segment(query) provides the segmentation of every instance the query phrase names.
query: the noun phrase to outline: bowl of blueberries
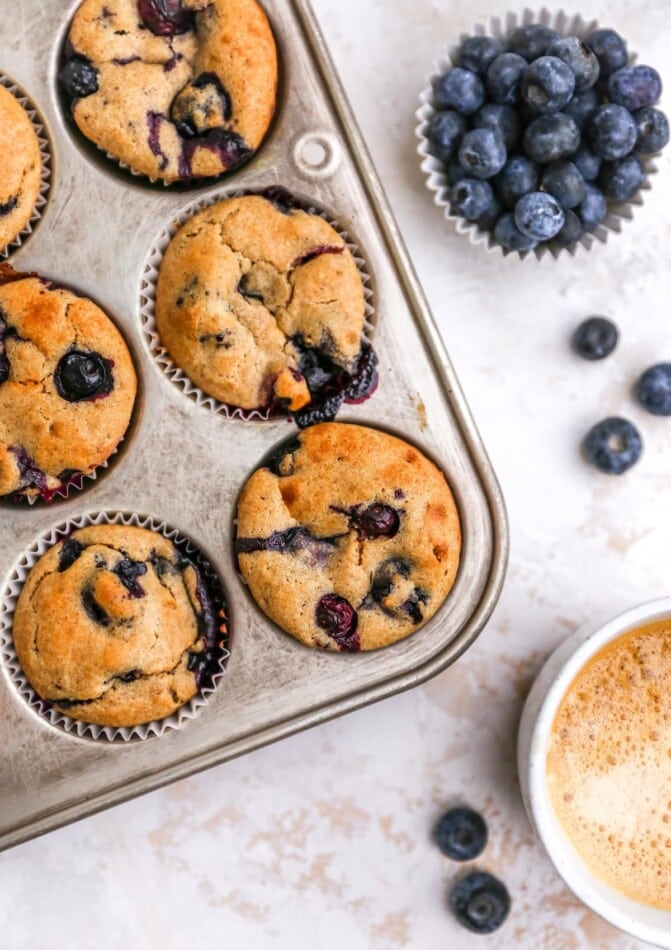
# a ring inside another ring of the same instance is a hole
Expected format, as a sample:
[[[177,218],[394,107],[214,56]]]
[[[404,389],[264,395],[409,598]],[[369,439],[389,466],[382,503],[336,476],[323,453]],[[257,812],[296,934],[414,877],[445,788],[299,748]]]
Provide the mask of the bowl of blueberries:
[[[663,88],[658,72],[650,66],[637,64],[624,39],[615,31],[560,13],[554,17],[545,9],[537,16],[526,10],[520,21],[511,13],[504,24],[497,18],[465,35],[437,65],[417,112],[420,157],[434,200],[471,240],[519,257],[572,254],[580,247],[590,248],[595,239],[605,242],[632,214],[656,169],[652,159],[669,141],[669,123],[657,105]]]

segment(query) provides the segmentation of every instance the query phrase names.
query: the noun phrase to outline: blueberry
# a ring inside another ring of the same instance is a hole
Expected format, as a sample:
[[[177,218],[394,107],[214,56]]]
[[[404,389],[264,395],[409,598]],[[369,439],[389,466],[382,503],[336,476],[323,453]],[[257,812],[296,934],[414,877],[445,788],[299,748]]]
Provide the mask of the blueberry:
[[[194,20],[193,12],[185,8],[182,0],[137,0],[138,13],[144,25],[148,27],[153,34],[160,36],[172,36],[186,32],[192,27]]]
[[[464,861],[473,860],[481,854],[486,845],[488,836],[486,823],[480,814],[467,807],[457,807],[448,811],[439,819],[435,831],[435,838],[439,848],[446,856],[456,861]]]
[[[61,85],[70,99],[74,100],[86,97],[98,91],[98,71],[89,60],[82,56],[77,55],[68,60],[60,71],[58,78]]]
[[[459,161],[472,177],[483,179],[489,178],[498,173],[503,167],[506,161],[506,150],[503,140],[499,134],[489,129],[475,129],[466,133],[463,138],[459,150]]]
[[[583,227],[587,231],[592,231],[603,222],[607,214],[607,204],[604,196],[600,189],[590,183],[586,183],[585,188],[585,197],[577,212]]]
[[[452,186],[467,177],[468,177],[468,173],[462,167],[457,157],[455,157],[449,163],[446,170],[446,176],[449,183]]]
[[[493,190],[488,182],[476,179],[466,178],[453,186],[450,194],[452,211],[470,221],[477,221],[486,213],[494,197]]]
[[[601,78],[607,77],[614,71],[626,66],[629,58],[625,41],[614,31],[610,29],[600,29],[590,34],[585,41],[585,45],[595,54],[599,63]]]
[[[586,319],[577,327],[572,336],[571,340],[574,351],[583,358],[590,361],[594,361],[604,359],[614,351],[618,342],[619,334],[617,327],[611,320],[601,316],[594,316]]]
[[[532,192],[519,199],[514,211],[515,223],[520,231],[536,241],[544,241],[553,238],[563,226],[565,218],[564,213],[558,201],[551,195],[544,192]]]
[[[502,51],[501,43],[492,37],[484,36],[471,36],[462,42],[458,55],[458,66],[478,74],[484,77],[490,64]]]
[[[588,460],[601,471],[607,474],[619,475],[625,472],[637,462],[642,454],[643,446],[639,432],[629,421],[619,417],[610,417],[595,425],[585,437],[584,448]]]
[[[580,238],[583,232],[583,228],[580,219],[576,213],[570,209],[565,212],[565,219],[564,224],[555,237],[555,241],[558,246],[564,248],[572,247]]]
[[[514,53],[507,52],[498,56],[491,62],[486,75],[486,87],[491,99],[496,103],[507,104],[515,104],[517,100],[518,89],[523,74],[528,64],[524,58]]]
[[[638,192],[645,178],[645,172],[639,160],[634,155],[630,155],[612,163],[605,163],[600,176],[600,186],[605,196],[611,200],[620,202],[629,200]]]
[[[69,569],[78,559],[84,551],[84,547],[79,542],[72,538],[68,538],[63,544],[59,554],[58,572],[61,573]]]
[[[507,918],[510,908],[510,896],[504,884],[497,878],[487,872],[472,872],[458,881],[450,893],[450,906],[458,921],[467,929],[478,934],[489,934],[499,928]]]
[[[429,141],[429,151],[446,164],[452,157],[459,142],[468,127],[463,115],[451,110],[436,113],[432,118],[427,131],[427,137]]]
[[[512,210],[520,197],[530,192],[538,190],[540,182],[540,167],[525,156],[512,156],[507,162],[496,178],[496,187],[498,195],[505,206]]]
[[[637,129],[637,136],[635,151],[643,155],[653,154],[664,148],[669,140],[669,125],[666,115],[659,110],[650,107],[646,107],[636,111],[633,115]]]
[[[356,611],[345,598],[333,593],[322,596],[317,605],[315,613],[316,624],[330,637],[335,640],[341,650],[345,652],[356,652],[359,648],[359,640],[357,635],[358,617]]]
[[[600,104],[600,99],[596,90],[593,88],[584,92],[574,95],[564,109],[564,114],[572,117],[579,129],[583,129],[598,109]]]
[[[519,251],[524,251],[529,250],[535,247],[537,242],[532,238],[527,235],[522,233],[516,225],[513,213],[509,212],[502,215],[497,222],[494,233],[496,239],[498,243],[508,250]]]
[[[602,158],[609,160],[614,160],[623,157],[631,152],[636,142],[637,130],[635,122],[631,114],[621,105],[610,103],[600,107],[590,121],[588,125],[588,137],[593,151]]]
[[[545,167],[541,180],[541,188],[556,198],[563,209],[572,209],[583,202],[585,195],[585,181],[573,161],[565,161],[554,162]]]
[[[527,154],[532,160],[541,163],[546,163],[570,156],[580,145],[580,132],[574,120],[561,112],[552,115],[540,116],[532,121],[525,131],[524,140],[524,147]]]
[[[382,537],[390,538],[396,535],[400,526],[400,518],[397,510],[382,503],[374,503],[364,508],[357,506],[348,513],[350,525],[358,531],[359,540],[370,540]]]
[[[580,173],[584,181],[594,181],[598,176],[601,167],[602,161],[600,157],[595,155],[586,145],[581,145],[579,149],[571,156],[571,161],[576,167]]]
[[[492,192],[492,197],[487,207],[477,220],[476,223],[482,228],[486,230],[492,230],[503,211],[503,207],[493,191]]]
[[[636,391],[637,398],[642,407],[654,415],[665,416],[671,415],[671,363],[660,363],[651,367],[642,374],[637,384]]]
[[[624,67],[611,74],[608,79],[608,96],[611,101],[631,111],[653,106],[660,99],[662,88],[661,80],[657,71],[649,66],[642,65],[633,67]]]
[[[558,34],[550,28],[539,24],[530,24],[530,25],[518,28],[513,34],[508,44],[509,51],[523,57],[530,62],[544,55],[549,45],[558,38]]]
[[[521,135],[521,120],[518,112],[513,106],[508,104],[486,103],[474,116],[473,123],[475,128],[488,128],[499,134],[503,140],[507,151],[511,151],[516,145]]]
[[[575,90],[578,94],[592,87],[599,77],[600,71],[598,59],[592,51],[576,36],[560,37],[550,43],[546,51],[547,56],[560,58],[571,70],[575,80]]]
[[[147,573],[147,565],[142,562],[135,561],[127,557],[123,557],[116,565],[113,571],[133,598],[140,598],[145,595],[145,591],[137,579]]]
[[[4,383],[9,379],[10,373],[10,367],[9,360],[7,356],[4,352],[0,352],[0,385]]]
[[[70,402],[76,402],[104,397],[112,391],[113,385],[111,370],[111,362],[96,353],[79,351],[70,351],[61,358],[54,374],[54,382],[59,395],[64,399]]]
[[[457,67],[450,69],[434,83],[434,98],[438,109],[453,109],[464,115],[469,115],[475,112],[483,105],[485,98],[485,91],[483,83],[475,73],[465,69]]]
[[[534,114],[548,114],[558,112],[568,104],[574,94],[575,86],[575,79],[572,71],[569,66],[557,57],[543,56],[530,64],[524,72],[520,85],[520,93],[522,100]]]

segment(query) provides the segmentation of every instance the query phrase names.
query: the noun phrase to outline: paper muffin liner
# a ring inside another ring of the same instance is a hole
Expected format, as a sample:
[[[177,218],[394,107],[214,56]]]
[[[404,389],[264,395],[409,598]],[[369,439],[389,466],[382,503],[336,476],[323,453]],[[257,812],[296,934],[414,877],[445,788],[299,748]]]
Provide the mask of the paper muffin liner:
[[[25,90],[6,74],[0,72],[0,84],[15,97],[30,119],[38,139],[41,161],[41,176],[39,192],[31,215],[25,227],[0,252],[0,262],[9,258],[13,251],[19,248],[32,233],[40,220],[50,192],[52,174],[51,163],[52,159],[50,143],[46,129],[46,125],[37,107]]]
[[[486,24],[478,23],[470,31],[461,34],[457,42],[448,47],[442,56],[436,61],[427,85],[420,95],[420,106],[416,113],[416,134],[419,141],[417,151],[421,159],[421,168],[426,177],[426,183],[436,205],[443,210],[446,219],[455,223],[457,233],[468,236],[472,245],[480,245],[491,251],[499,251],[505,256],[516,254],[521,260],[533,254],[539,261],[549,253],[556,260],[563,251],[574,256],[580,246],[589,250],[597,240],[605,245],[610,234],[620,232],[625,221],[633,218],[635,207],[643,204],[643,192],[651,188],[650,177],[658,171],[652,157],[638,156],[644,169],[645,177],[640,189],[628,202],[618,203],[608,200],[608,213],[603,223],[590,232],[584,232],[578,241],[566,248],[562,248],[551,242],[538,245],[531,251],[512,251],[502,247],[494,238],[492,233],[450,211],[449,184],[444,163],[430,153],[427,132],[431,120],[437,111],[433,104],[433,81],[456,65],[460,44],[470,36],[488,35],[504,42],[518,27],[539,23],[553,29],[563,36],[575,35],[582,39],[600,26],[596,20],[585,20],[580,14],[571,16],[562,10],[554,14],[544,6],[539,12],[526,7],[522,13],[509,12],[503,17],[492,17]],[[636,64],[637,54],[629,52],[629,64]]]
[[[223,586],[214,568],[193,542],[177,529],[157,519],[133,513],[103,512],[82,515],[64,522],[41,535],[19,559],[13,568],[0,605],[0,648],[4,665],[11,681],[21,696],[35,713],[55,727],[71,735],[81,738],[126,743],[163,735],[166,731],[180,729],[183,725],[197,716],[221,681],[230,651],[224,647],[219,662],[219,671],[214,675],[212,686],[200,690],[198,694],[167,718],[132,727],[102,726],[71,718],[40,698],[30,685],[20,665],[13,642],[13,619],[18,597],[29,573],[40,557],[54,545],[78,529],[92,525],[115,524],[145,528],[155,531],[179,546],[191,558],[215,592],[215,605],[223,615],[221,629],[223,642],[228,642],[228,614]]]
[[[276,418],[291,418],[291,413],[279,416],[273,414],[270,408],[249,410],[223,403],[196,386],[186,373],[173,362],[161,341],[156,324],[156,288],[162,259],[170,242],[181,227],[197,213],[205,208],[227,199],[262,193],[251,189],[232,191],[219,191],[192,202],[174,216],[167,227],[163,229],[154,242],[146,260],[141,281],[140,311],[144,335],[154,361],[165,376],[195,403],[229,419],[237,419],[266,421]],[[329,223],[345,243],[358,268],[364,292],[364,326],[362,335],[365,342],[372,344],[375,320],[370,274],[357,246],[338,222],[331,219],[328,215],[311,204],[292,196],[301,210],[320,216]]]

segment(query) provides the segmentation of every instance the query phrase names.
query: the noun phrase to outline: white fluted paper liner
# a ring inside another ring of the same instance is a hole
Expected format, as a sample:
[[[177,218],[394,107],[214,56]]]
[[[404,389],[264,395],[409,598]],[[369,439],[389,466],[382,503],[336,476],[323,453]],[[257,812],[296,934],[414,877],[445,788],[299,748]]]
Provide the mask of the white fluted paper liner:
[[[605,244],[611,232],[620,233],[624,221],[632,219],[635,206],[643,205],[643,192],[651,187],[649,179],[658,169],[649,157],[639,156],[645,172],[645,178],[640,190],[629,202],[621,203],[608,202],[608,213],[603,223],[591,232],[585,232],[577,242],[567,248],[559,248],[554,242],[539,244],[531,251],[509,251],[495,241],[493,233],[450,212],[450,187],[444,163],[430,153],[427,132],[431,120],[436,112],[433,102],[433,81],[456,64],[461,43],[471,35],[488,35],[504,42],[518,27],[536,22],[549,27],[564,36],[575,35],[582,39],[600,26],[595,20],[585,20],[579,15],[571,16],[563,11],[552,13],[544,6],[539,12],[525,8],[521,14],[509,11],[504,18],[492,17],[487,24],[478,23],[469,32],[461,34],[458,40],[435,62],[433,72],[420,96],[420,106],[416,113],[417,122],[416,133],[419,140],[417,151],[421,158],[421,169],[425,173],[427,186],[433,195],[434,203],[443,210],[446,219],[455,223],[457,233],[467,235],[473,245],[481,245],[490,251],[499,251],[504,255],[517,254],[521,260],[532,254],[539,260],[549,253],[556,260],[564,250],[573,257],[580,246],[589,251],[595,240]],[[636,63],[636,54],[629,53],[630,64]]]
[[[187,722],[195,718],[208,701],[223,676],[230,652],[225,648],[222,652],[219,671],[213,678],[213,687],[202,689],[196,696],[167,718],[132,727],[119,727],[103,726],[73,719],[45,703],[32,689],[21,668],[15,651],[12,632],[14,612],[20,592],[31,569],[46,551],[77,529],[92,525],[117,524],[147,528],[159,533],[172,542],[179,541],[201,571],[206,570],[216,576],[215,570],[194,544],[177,529],[159,520],[133,513],[115,512],[99,512],[79,516],[64,522],[41,535],[21,557],[14,566],[0,604],[0,647],[3,662],[11,680],[21,696],[36,713],[53,726],[78,737],[124,743],[163,735],[168,730],[179,729]],[[225,603],[219,606],[227,614]],[[222,639],[227,639],[228,631],[222,634]],[[227,625],[228,620],[226,615],[222,624]]]
[[[54,501],[61,501],[66,500],[71,496],[89,487],[88,482],[95,482],[99,476],[109,465],[112,459],[117,453],[127,434],[127,432],[115,450],[91,472],[79,472],[66,484],[50,493],[50,497],[46,500],[39,494],[24,494],[19,491],[12,493],[1,501],[19,505],[26,504],[31,506],[37,504],[50,504]]]
[[[30,119],[38,139],[41,161],[41,177],[39,193],[31,215],[25,227],[0,252],[0,262],[7,259],[32,233],[42,216],[42,211],[47,201],[51,185],[51,149],[44,122],[34,102],[22,88],[7,75],[0,73],[0,84],[16,98]]]
[[[174,363],[161,342],[156,323],[155,309],[156,301],[156,287],[162,259],[169,244],[179,229],[194,215],[205,208],[227,199],[263,192],[252,189],[218,192],[192,202],[175,215],[167,227],[163,229],[154,242],[145,263],[141,284],[140,311],[145,338],[152,356],[164,375],[186,395],[199,405],[231,419],[257,420],[266,421],[271,417],[270,409],[247,410],[224,403],[209,395],[195,385],[185,372]],[[370,276],[366,268],[366,263],[359,250],[358,246],[351,241],[346,231],[326,214],[313,206],[296,199],[298,206],[309,213],[318,214],[331,225],[345,243],[358,268],[364,292],[364,325],[363,336],[366,342],[372,342],[375,312],[373,305],[373,292],[370,286]]]

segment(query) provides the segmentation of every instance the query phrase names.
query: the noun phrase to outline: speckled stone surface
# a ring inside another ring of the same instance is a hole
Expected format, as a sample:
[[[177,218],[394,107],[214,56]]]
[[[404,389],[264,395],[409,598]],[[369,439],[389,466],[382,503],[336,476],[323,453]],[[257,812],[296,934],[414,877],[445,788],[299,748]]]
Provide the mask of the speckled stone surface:
[[[0,931],[11,950],[32,950],[61,934],[78,950],[94,943],[101,950],[221,945],[257,950],[509,950],[633,950],[642,946],[599,920],[571,897],[535,840],[522,810],[515,770],[515,731],[528,684],[548,653],[580,623],[669,592],[668,538],[671,527],[671,424],[634,408],[630,387],[640,370],[671,354],[668,331],[669,274],[663,251],[671,236],[671,151],[661,161],[652,196],[620,236],[586,256],[541,264],[489,256],[457,235],[432,204],[417,166],[413,132],[416,98],[442,42],[468,29],[473,21],[506,12],[504,0],[476,3],[465,0],[314,0],[314,6],[507,496],[513,556],[500,605],[478,643],[453,667],[427,685],[0,855]],[[514,908],[504,928],[487,939],[464,933],[450,918],[445,896],[457,869],[431,845],[429,830],[444,806],[461,799],[485,812],[491,840],[478,866],[502,875],[511,890]],[[593,422],[612,413],[625,413],[641,426],[646,445],[643,461],[619,481],[584,468],[575,446]],[[638,0],[597,0],[581,11],[619,29],[668,83],[668,2],[646,6]],[[569,352],[567,339],[575,324],[589,313],[606,313],[619,323],[623,341],[613,357],[600,364],[586,364]]]

